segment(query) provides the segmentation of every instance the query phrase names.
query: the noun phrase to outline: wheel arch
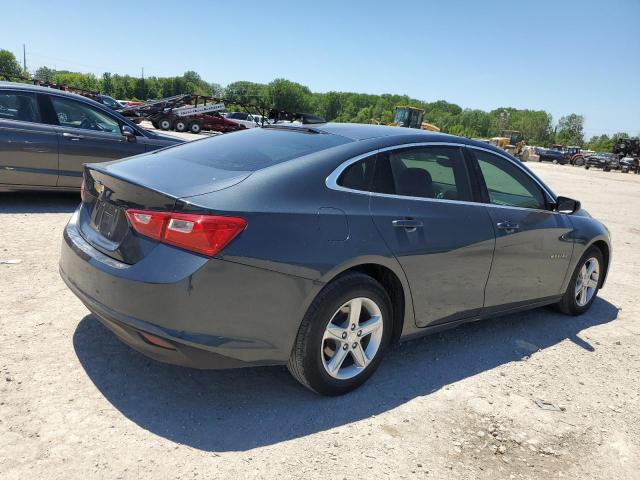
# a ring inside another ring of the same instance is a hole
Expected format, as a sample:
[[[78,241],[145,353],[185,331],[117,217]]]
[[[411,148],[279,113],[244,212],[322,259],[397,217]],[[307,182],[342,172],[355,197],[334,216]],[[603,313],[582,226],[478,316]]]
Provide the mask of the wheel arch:
[[[387,292],[392,302],[393,314],[393,341],[399,340],[404,331],[415,326],[413,303],[409,286],[402,269],[392,263],[396,259],[377,259],[367,258],[355,260],[330,271],[321,278],[324,283],[328,284],[339,277],[352,272],[356,272],[368,275],[380,283]]]
[[[600,278],[600,283],[599,287],[601,288],[604,284],[607,277],[610,263],[610,259],[611,251],[609,244],[603,239],[598,239],[591,243],[587,248],[589,248],[592,246],[599,248],[603,255],[604,260],[604,264],[603,269],[604,270],[603,274]]]

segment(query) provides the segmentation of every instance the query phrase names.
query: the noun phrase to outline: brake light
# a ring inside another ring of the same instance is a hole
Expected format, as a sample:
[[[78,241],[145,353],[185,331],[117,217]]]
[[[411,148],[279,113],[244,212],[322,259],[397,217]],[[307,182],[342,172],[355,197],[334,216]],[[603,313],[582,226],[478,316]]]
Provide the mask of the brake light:
[[[209,256],[215,255],[227,246],[237,235],[243,231],[247,224],[246,220],[238,217],[217,216],[128,209],[126,213],[132,227],[139,233],[164,243],[176,246]]]

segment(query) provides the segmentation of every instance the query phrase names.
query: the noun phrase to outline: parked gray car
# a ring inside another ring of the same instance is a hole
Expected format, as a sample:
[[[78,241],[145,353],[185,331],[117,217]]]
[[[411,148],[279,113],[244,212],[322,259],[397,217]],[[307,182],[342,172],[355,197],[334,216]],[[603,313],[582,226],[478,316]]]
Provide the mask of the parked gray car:
[[[46,190],[71,190],[80,188],[82,177],[82,165],[87,162],[98,162],[122,158],[181,143],[182,140],[158,134],[142,129],[106,106],[85,97],[51,88],[8,82],[0,82],[0,191],[29,189]]]
[[[208,139],[120,161],[85,166],[83,200],[65,229],[59,271],[69,287],[105,325],[133,348],[161,361],[201,368],[227,368],[256,365],[286,364],[302,385],[322,394],[337,395],[358,387],[374,372],[391,342],[496,315],[552,304],[571,316],[589,310],[605,280],[612,252],[608,230],[580,208],[580,202],[556,195],[517,159],[490,145],[459,137],[398,127],[342,124],[298,125],[275,124]]]

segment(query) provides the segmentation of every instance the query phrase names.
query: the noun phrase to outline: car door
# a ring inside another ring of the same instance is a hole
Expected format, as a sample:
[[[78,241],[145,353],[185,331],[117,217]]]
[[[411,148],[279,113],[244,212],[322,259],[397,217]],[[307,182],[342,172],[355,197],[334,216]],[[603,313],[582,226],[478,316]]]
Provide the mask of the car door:
[[[57,185],[63,187],[80,187],[82,176],[82,167],[84,163],[101,162],[127,157],[145,152],[145,143],[141,141],[130,141],[121,134],[122,122],[115,116],[86,102],[66,97],[55,95],[48,95],[55,121],[58,126],[59,154],[59,172]]]
[[[55,186],[57,182],[58,170],[58,140],[56,131],[49,125],[43,124],[36,94],[21,90],[8,90],[2,89],[0,93],[0,184],[11,185],[48,186]]]
[[[477,149],[469,149],[476,161],[475,168],[496,236],[496,244],[493,262],[485,293],[485,307],[487,311],[507,309],[559,295],[573,251],[573,243],[570,238],[572,226],[568,216],[551,210],[551,196],[533,176],[515,161],[488,151]]]
[[[485,286],[490,270],[495,240],[491,220],[484,205],[472,201],[472,191],[464,159],[460,148],[448,146],[418,146],[381,152],[377,158],[370,203],[372,218],[383,239],[402,267],[409,281],[417,326],[428,326],[475,316],[483,308]]]

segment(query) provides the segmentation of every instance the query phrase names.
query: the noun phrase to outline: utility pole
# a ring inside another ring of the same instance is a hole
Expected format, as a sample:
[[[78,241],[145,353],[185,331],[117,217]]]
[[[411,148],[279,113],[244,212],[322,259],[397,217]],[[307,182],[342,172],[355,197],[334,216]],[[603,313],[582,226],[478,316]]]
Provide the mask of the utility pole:
[[[141,72],[141,77],[143,81],[144,79],[144,67],[142,67]]]
[[[26,73],[27,70],[26,61],[26,47],[24,43],[23,46],[23,69]]]

